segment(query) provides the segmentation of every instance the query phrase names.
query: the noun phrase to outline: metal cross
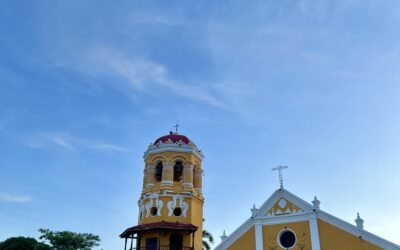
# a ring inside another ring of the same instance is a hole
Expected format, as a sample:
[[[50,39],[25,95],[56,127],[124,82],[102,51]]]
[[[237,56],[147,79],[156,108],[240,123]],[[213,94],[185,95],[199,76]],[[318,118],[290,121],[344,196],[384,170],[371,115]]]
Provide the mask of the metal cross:
[[[289,166],[285,166],[277,165],[279,166],[271,169],[274,171],[278,170],[279,172],[280,190],[281,189],[283,189],[283,178],[282,171],[283,169],[287,169],[288,167]]]
[[[175,126],[172,127],[175,127],[175,133],[178,133],[178,129],[179,125],[178,120]]]

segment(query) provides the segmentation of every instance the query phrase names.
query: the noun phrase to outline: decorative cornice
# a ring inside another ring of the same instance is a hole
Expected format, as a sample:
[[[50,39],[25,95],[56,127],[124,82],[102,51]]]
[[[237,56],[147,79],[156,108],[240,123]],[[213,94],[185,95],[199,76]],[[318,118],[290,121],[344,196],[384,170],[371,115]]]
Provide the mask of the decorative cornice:
[[[143,157],[145,161],[149,155],[157,153],[173,151],[171,152],[178,152],[191,153],[195,154],[201,161],[204,157],[204,156],[200,149],[198,149],[196,145],[191,142],[187,144],[181,141],[175,142],[169,139],[168,141],[164,142],[161,141],[154,145],[155,144],[150,144]]]

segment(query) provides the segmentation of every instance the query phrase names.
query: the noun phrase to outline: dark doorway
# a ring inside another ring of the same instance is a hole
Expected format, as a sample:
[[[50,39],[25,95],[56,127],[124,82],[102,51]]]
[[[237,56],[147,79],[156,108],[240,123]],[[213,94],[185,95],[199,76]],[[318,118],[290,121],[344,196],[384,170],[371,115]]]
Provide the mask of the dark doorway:
[[[170,250],[182,250],[183,246],[183,239],[182,235],[176,234],[172,234],[170,237]]]
[[[157,250],[157,244],[158,238],[150,238],[146,239],[146,250]]]

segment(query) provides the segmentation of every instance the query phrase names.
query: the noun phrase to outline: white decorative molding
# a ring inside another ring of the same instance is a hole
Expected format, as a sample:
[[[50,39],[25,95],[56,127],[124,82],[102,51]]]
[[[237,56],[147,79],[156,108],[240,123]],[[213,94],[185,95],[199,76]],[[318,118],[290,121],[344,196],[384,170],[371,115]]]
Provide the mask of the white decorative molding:
[[[143,200],[139,200],[138,202],[139,210],[139,220],[143,219],[144,215],[144,209],[145,209],[144,205]]]
[[[156,216],[161,216],[161,211],[163,207],[163,201],[161,200],[159,200],[159,194],[157,193],[153,193],[143,199],[147,198],[149,199],[149,202],[145,203],[144,208],[145,206],[146,212],[146,217],[148,217],[151,215],[150,211],[152,207],[156,207],[157,208],[157,212]],[[152,201],[155,200],[155,202]]]
[[[193,183],[187,182],[186,182],[182,184],[183,187],[192,188],[193,187]]]
[[[357,228],[361,230],[363,230],[364,222],[364,221],[360,216],[358,212],[357,214],[357,218],[355,219],[356,225]]]
[[[173,185],[173,181],[165,180],[163,182],[162,180],[160,186],[172,186]]]
[[[316,198],[318,197],[314,196],[314,200],[312,202],[314,210],[320,210],[320,204],[321,202]]]
[[[167,202],[168,214],[168,215],[170,218],[173,214],[173,212],[176,207],[180,207],[182,210],[182,217],[187,217],[187,213],[188,209],[189,206],[187,202],[184,201],[184,197],[183,196],[178,194],[179,195],[174,195],[171,197],[172,199],[171,201]],[[179,200],[179,204],[178,206],[177,200]]]
[[[286,207],[287,203],[285,199],[281,198],[278,203],[279,207],[282,208],[282,209]]]
[[[201,161],[204,157],[204,156],[200,149],[198,149],[196,145],[191,142],[190,141],[188,145],[181,141],[175,142],[174,142],[171,140],[165,142],[159,141],[156,145],[152,144],[150,144],[143,157],[145,161],[147,159],[149,155],[157,153],[166,152],[171,152],[169,151],[176,152],[192,153],[195,154]]]
[[[176,207],[177,205],[177,201],[176,203],[177,197],[179,195],[174,195],[170,198],[172,198],[172,200],[167,202],[168,214],[169,218],[170,217],[173,215],[173,211]]]
[[[153,183],[149,183],[145,185],[146,190],[147,189],[150,189],[154,187],[156,185]]]
[[[255,205],[254,203],[253,206],[250,210],[251,210],[252,217],[254,217],[258,210]]]
[[[223,230],[223,235],[219,238],[221,238],[221,242],[225,241],[228,237],[226,234],[225,230]]]

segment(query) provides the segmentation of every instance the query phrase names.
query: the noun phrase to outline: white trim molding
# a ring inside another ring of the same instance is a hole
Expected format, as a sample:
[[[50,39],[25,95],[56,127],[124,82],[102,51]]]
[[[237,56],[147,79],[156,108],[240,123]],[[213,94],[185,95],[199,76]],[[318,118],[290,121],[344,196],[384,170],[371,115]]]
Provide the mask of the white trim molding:
[[[319,250],[321,249],[320,244],[319,233],[317,217],[316,215],[314,218],[310,218],[309,221],[310,230],[311,240],[312,250]]]

